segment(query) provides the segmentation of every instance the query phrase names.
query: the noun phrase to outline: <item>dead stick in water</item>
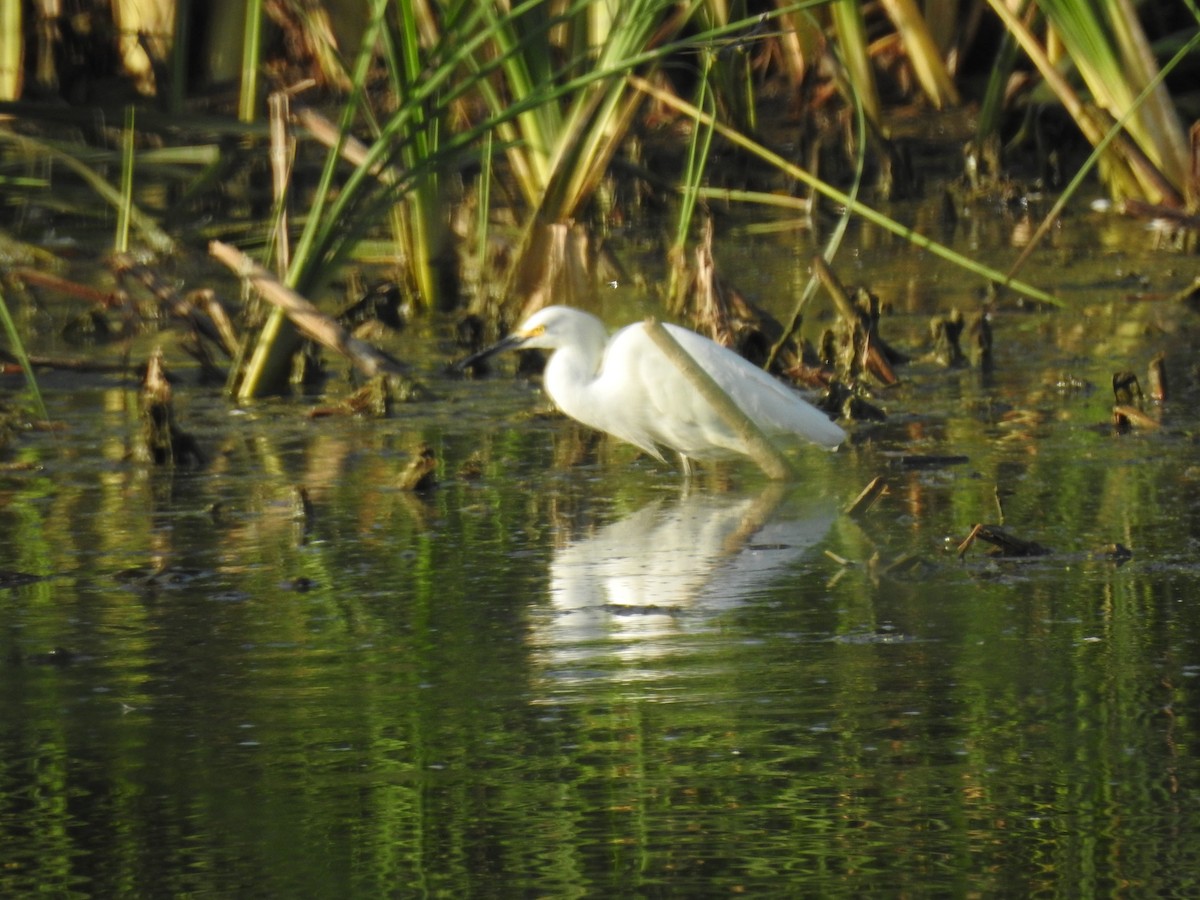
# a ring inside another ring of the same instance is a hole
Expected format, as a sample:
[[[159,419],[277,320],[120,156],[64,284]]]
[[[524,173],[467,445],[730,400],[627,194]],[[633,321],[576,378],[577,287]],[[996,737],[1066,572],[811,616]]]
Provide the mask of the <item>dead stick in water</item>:
[[[212,241],[209,246],[210,254],[240,277],[248,279],[265,299],[283,311],[299,330],[313,340],[344,356],[369,378],[383,373],[402,374],[403,370],[399,364],[371,345],[354,337],[339,323],[319,310],[305,298],[277,280],[273,274],[232,246],[219,241]]]
[[[779,480],[791,479],[796,475],[789,462],[763,432],[696,361],[683,349],[662,324],[649,318],[644,324],[647,334],[719,415],[723,422],[743,440],[751,457],[769,477]]]
[[[851,517],[860,517],[873,506],[876,501],[888,491],[887,481],[881,476],[877,476],[863,489],[855,500],[846,508],[845,513]]]
[[[1162,403],[1168,400],[1168,386],[1165,362],[1165,352],[1160,352],[1150,361],[1148,377],[1150,395],[1155,402]]]

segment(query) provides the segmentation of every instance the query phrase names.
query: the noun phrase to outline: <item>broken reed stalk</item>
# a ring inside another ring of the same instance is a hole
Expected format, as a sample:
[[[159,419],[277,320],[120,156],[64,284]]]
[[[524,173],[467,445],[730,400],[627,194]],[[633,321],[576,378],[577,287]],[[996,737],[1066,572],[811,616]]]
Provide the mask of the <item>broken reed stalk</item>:
[[[401,475],[399,481],[399,488],[404,491],[420,492],[429,490],[437,485],[436,473],[438,464],[438,459],[427,443],[421,443],[417,448],[414,456]]]
[[[861,329],[863,340],[861,352],[861,363],[864,369],[874,375],[887,387],[900,382],[887,353],[881,350],[873,321],[857,308],[834,271],[820,254],[813,256],[812,267],[818,279],[830,295],[851,336],[851,343],[857,328]]]
[[[174,412],[172,390],[165,371],[162,347],[156,347],[148,360],[139,403],[143,443],[135,455],[145,461],[170,467],[190,463],[203,466],[205,458],[195,438],[178,427]]]
[[[265,299],[280,309],[297,328],[308,337],[345,357],[369,378],[382,373],[402,374],[402,370],[396,362],[369,344],[352,336],[342,325],[320,311],[306,299],[277,280],[274,275],[233,246],[215,240],[209,244],[210,254],[240,277],[248,279]]]
[[[275,237],[276,271],[283,274],[288,271],[290,264],[290,250],[287,199],[289,194],[290,177],[295,148],[295,141],[289,130],[290,97],[282,91],[271,92],[268,100],[270,131],[270,150],[269,154],[272,176],[273,195],[276,208],[274,225]]]
[[[860,316],[844,287],[824,258],[819,255],[815,255],[812,260],[813,269],[818,278],[829,294],[840,314],[847,324],[851,326],[860,321]]]
[[[845,509],[845,513],[852,518],[858,518],[865,514],[875,503],[881,497],[887,493],[888,485],[885,479],[881,476],[877,476],[865,487],[851,504]]]
[[[368,147],[352,135],[339,133],[338,127],[318,112],[309,108],[301,108],[295,112],[295,119],[308,132],[309,136],[328,149],[338,148],[341,157],[352,166],[358,167],[366,164],[370,151]],[[393,167],[386,167],[376,163],[370,167],[370,173],[381,182],[390,186],[397,186],[401,180],[401,172]]]
[[[653,319],[647,319],[644,325],[646,332],[658,347],[718,414],[724,423],[743,440],[751,457],[769,477],[779,480],[791,479],[796,474],[787,459],[756,424],[747,416],[705,370],[683,349],[662,324]]]
[[[1119,404],[1113,407],[1113,422],[1119,433],[1125,433],[1132,427],[1148,430],[1155,430],[1161,427],[1159,422],[1143,411],[1135,406]]]
[[[1157,403],[1163,403],[1167,401],[1169,392],[1165,362],[1165,353],[1160,352],[1150,361],[1148,375],[1150,397]]]

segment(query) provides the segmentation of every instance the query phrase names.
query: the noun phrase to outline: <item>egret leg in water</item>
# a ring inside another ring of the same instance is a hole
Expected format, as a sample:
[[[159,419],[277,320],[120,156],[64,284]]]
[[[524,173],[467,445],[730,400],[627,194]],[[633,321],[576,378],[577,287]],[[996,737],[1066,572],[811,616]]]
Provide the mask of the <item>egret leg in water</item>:
[[[549,306],[532,315],[507,338],[458,364],[461,369],[504,350],[541,349],[552,351],[543,374],[544,389],[564,415],[634,445],[661,461],[663,448],[678,452],[685,472],[690,472],[692,460],[712,460],[752,454],[746,439],[700,392],[654,341],[641,323],[624,327],[610,337],[602,321],[594,316],[566,306]],[[694,332],[668,324],[666,330],[694,362],[713,379],[742,413],[778,446],[798,437],[834,451],[846,437],[843,430],[796,392],[735,353]]]

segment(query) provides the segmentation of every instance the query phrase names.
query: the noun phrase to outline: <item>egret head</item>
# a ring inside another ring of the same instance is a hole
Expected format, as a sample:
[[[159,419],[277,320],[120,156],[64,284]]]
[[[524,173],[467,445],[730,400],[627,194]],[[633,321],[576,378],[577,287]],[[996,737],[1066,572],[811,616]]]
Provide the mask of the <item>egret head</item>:
[[[456,365],[455,369],[461,371],[504,351],[531,349],[556,350],[567,348],[581,352],[598,362],[603,353],[608,337],[607,330],[598,318],[582,311],[562,306],[548,306],[532,314],[516,329],[501,341],[474,354]]]
[[[505,343],[511,342],[509,346],[525,349],[557,349],[565,340],[566,336],[561,317],[554,315],[562,307],[545,307],[529,317],[505,339]]]

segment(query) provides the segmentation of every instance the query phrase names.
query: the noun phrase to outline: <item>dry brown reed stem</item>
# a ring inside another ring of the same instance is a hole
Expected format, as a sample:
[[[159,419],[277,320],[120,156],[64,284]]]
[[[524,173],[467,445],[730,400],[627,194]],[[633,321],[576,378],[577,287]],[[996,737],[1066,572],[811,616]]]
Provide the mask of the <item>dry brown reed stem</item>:
[[[124,302],[119,291],[105,291],[29,267],[15,267],[10,273],[15,279],[26,284],[51,289],[87,302],[110,308],[119,308]]]
[[[209,246],[210,254],[240,277],[248,279],[264,299],[283,310],[296,327],[309,338],[344,356],[364,374],[370,377],[385,373],[402,374],[402,369],[396,362],[369,344],[353,337],[344,327],[320,311],[306,299],[281,283],[267,270],[233,246],[214,240]]]
[[[239,339],[235,328],[226,311],[216,296],[213,290],[205,288],[191,292],[186,298],[192,306],[205,312],[215,327],[220,338],[222,347],[229,357],[236,357],[239,350]]]
[[[875,503],[879,499],[888,492],[888,484],[882,476],[878,476],[872,480],[846,509],[845,513],[852,518],[856,518],[865,514]]]
[[[307,131],[312,138],[324,146],[331,149],[340,145],[341,157],[354,166],[361,166],[366,160],[370,149],[352,135],[340,135],[337,127],[317,111],[307,108],[300,108],[294,115],[296,122]],[[388,186],[394,186],[400,182],[401,174],[396,168],[376,165],[370,173]]]
[[[289,129],[290,99],[286,93],[277,91],[271,94],[268,101],[270,126],[270,150],[269,155],[272,174],[273,194],[276,206],[276,218],[274,223],[276,256],[276,269],[280,274],[288,272],[290,264],[290,250],[287,201],[295,144]]]
[[[1162,403],[1167,401],[1169,393],[1165,361],[1165,353],[1160,352],[1150,361],[1148,374],[1149,392],[1151,397],[1155,402]]]
[[[653,319],[649,319],[643,324],[647,334],[691,384],[716,411],[724,423],[743,440],[751,457],[769,477],[779,480],[792,479],[796,474],[786,458],[764,433],[710,376],[697,364],[660,323]]]
[[[961,100],[952,79],[947,70],[924,17],[913,0],[882,0],[881,5],[901,36],[909,63],[927,96],[937,109],[960,105]]]
[[[136,453],[141,460],[159,465],[172,466],[191,463],[202,465],[206,460],[194,437],[180,429],[175,419],[172,390],[165,371],[162,348],[156,347],[148,360],[139,403],[143,442]]]

